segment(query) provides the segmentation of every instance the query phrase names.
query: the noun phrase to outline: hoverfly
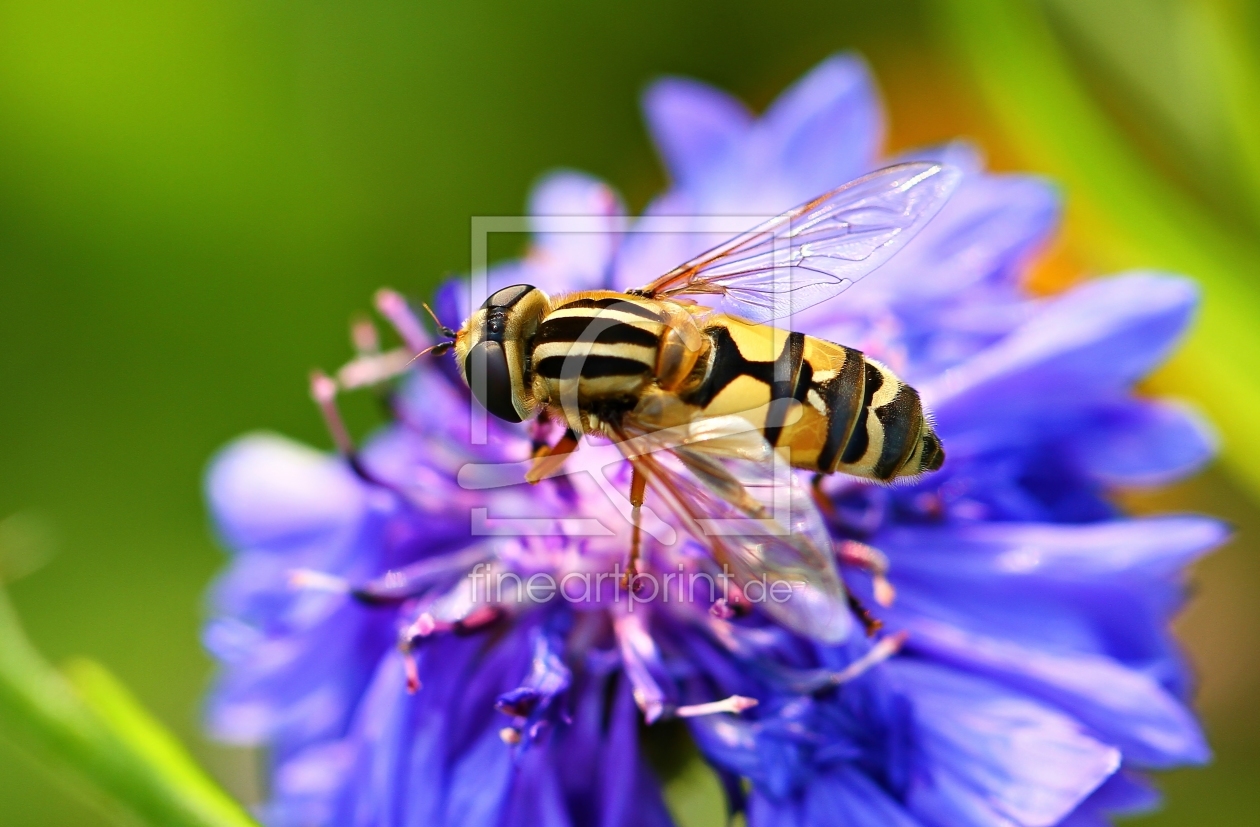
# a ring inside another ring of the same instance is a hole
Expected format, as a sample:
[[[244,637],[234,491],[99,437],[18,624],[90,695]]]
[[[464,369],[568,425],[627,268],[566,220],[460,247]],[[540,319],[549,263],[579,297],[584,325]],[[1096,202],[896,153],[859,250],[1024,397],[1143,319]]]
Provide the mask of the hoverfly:
[[[741,586],[753,580],[786,581],[796,590],[791,599],[765,608],[791,627],[819,639],[836,641],[847,635],[851,621],[831,542],[811,493],[789,472],[786,486],[793,519],[776,523],[766,502],[785,487],[769,482],[768,470],[776,456],[819,477],[838,472],[883,482],[937,470],[945,455],[917,393],[888,368],[854,349],[769,324],[835,296],[888,260],[936,214],[960,180],[960,172],[942,164],[916,161],[876,171],[807,202],[679,266],[638,290],[592,290],[554,297],[523,283],[492,294],[438,350],[453,349],[464,377],[481,406],[501,420],[555,422],[566,430],[553,446],[539,445],[526,479],[533,483],[556,473],[585,434],[615,442],[632,469],[630,488],[632,537],[627,570],[632,573],[640,552],[640,512],[647,488],[658,494]],[[745,530],[707,530],[714,518],[741,520]]]

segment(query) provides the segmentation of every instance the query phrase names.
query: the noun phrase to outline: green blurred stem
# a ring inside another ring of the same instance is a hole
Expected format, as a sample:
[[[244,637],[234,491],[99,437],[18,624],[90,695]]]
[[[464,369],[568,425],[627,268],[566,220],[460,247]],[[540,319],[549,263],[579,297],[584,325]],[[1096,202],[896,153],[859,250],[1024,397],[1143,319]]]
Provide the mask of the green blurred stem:
[[[30,645],[4,592],[0,588],[0,731],[59,772],[81,793],[121,823],[176,827],[256,827],[256,823],[195,764],[177,740],[150,716],[104,668],[89,661],[77,661],[68,667],[66,676],[50,667]]]
[[[1254,239],[1229,234],[1153,171],[1142,160],[1083,89],[1037,4],[1024,0],[935,0],[933,5],[947,37],[972,72],[985,99],[1014,145],[1035,167],[1059,179],[1067,188],[1070,225],[1092,256],[1107,267],[1154,267],[1185,273],[1198,279],[1205,291],[1198,323],[1178,358],[1155,378],[1156,387],[1191,397],[1207,411],[1223,435],[1225,465],[1260,498],[1260,434],[1253,421],[1260,412],[1260,251]]]

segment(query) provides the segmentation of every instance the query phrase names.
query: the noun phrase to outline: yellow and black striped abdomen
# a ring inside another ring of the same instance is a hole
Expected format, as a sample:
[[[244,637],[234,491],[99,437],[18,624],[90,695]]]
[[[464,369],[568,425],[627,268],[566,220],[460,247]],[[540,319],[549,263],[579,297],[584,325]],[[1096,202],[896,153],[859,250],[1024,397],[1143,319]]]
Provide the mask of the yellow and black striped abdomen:
[[[794,466],[825,473],[838,471],[880,481],[938,469],[944,456],[915,390],[898,379],[892,371],[858,351],[805,335],[722,316],[713,318],[705,331],[712,345],[704,380],[684,397],[684,401],[699,408],[699,416],[741,415],[751,420],[774,447],[787,451]]]

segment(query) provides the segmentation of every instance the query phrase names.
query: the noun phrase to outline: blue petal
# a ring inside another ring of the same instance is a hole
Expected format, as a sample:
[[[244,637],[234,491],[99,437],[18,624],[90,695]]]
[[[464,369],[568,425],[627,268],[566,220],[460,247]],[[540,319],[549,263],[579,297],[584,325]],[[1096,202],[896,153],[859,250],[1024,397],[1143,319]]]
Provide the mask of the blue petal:
[[[378,823],[380,812],[390,812],[392,795],[381,796],[378,800],[362,801],[359,793],[364,784],[369,782],[382,757],[378,740],[380,727],[394,723],[398,700],[397,685],[399,668],[395,660],[377,665],[376,676],[360,700],[360,710],[351,728],[295,754],[272,756],[275,782],[271,790],[271,800],[264,805],[265,822],[276,827],[304,827],[311,824],[366,825]],[[377,729],[363,726],[367,709]]]
[[[1160,796],[1147,779],[1135,773],[1122,769],[1105,782],[1071,814],[1060,823],[1059,827],[1113,827],[1113,816],[1131,817],[1148,813],[1157,807]]]
[[[1214,432],[1202,417],[1186,406],[1170,401],[1127,400],[1098,410],[1091,417],[1087,424],[1066,438],[1065,445],[1083,470],[1107,484],[1135,486],[1149,486],[1165,484],[1199,470],[1210,460],[1218,447]]]
[[[1180,657],[1165,628],[1172,613],[1179,607],[1184,591],[1181,573],[1185,566],[1223,541],[1228,529],[1217,521],[1194,517],[1167,517],[1073,525],[1001,523],[886,531],[874,539],[891,557],[900,597],[888,616],[935,620],[975,634],[1002,637],[1023,646],[1052,653],[1101,655],[1147,674],[1172,692],[1181,692]]]
[[[1120,752],[1091,738],[1073,719],[997,685],[949,670],[904,658],[891,661],[885,667],[913,701],[920,734],[921,763],[906,795],[909,808],[927,823],[950,827],[959,824],[1000,826],[1012,823],[1037,827],[1058,823],[1120,766]]]
[[[563,636],[567,631],[569,614],[560,612],[547,623],[539,624],[532,632],[532,658],[530,671],[519,687],[499,696],[496,702],[496,708],[508,715],[521,719],[522,749],[527,748],[544,727],[555,723],[552,711],[572,683],[572,672],[563,660],[564,651]]]
[[[661,684],[667,684],[668,679],[659,651],[648,630],[644,612],[637,614],[627,613],[615,619],[615,628],[624,670],[634,689],[634,697],[649,724],[655,722],[664,712],[669,699]]]
[[[226,449],[212,465],[206,486],[222,534],[241,549],[234,566],[216,583],[211,602],[221,618],[211,626],[210,639],[232,667],[219,678],[208,709],[209,724],[218,736],[241,744],[274,739],[280,752],[296,749],[342,728],[381,653],[393,635],[388,621],[341,595],[293,588],[289,582],[293,568],[312,568],[353,578],[375,573],[384,515],[372,494],[342,462],[278,437],[261,435],[244,438]]]
[[[608,827],[667,827],[672,824],[662,798],[659,786],[640,754],[638,740],[640,717],[627,680],[611,668],[614,664],[603,658],[591,657],[581,673],[583,684],[577,692],[570,725],[558,728],[544,750],[531,750],[523,760],[528,768],[530,761],[545,760],[555,778],[538,790],[531,784],[518,783],[509,810],[550,815],[551,821],[534,821],[514,816],[511,824],[546,826],[562,823]],[[553,786],[563,792],[566,822],[556,821]],[[542,770],[531,770],[537,779]]]
[[[765,116],[748,127],[743,124],[734,103],[725,98],[709,100],[697,109],[700,127],[687,115],[681,122],[688,139],[663,138],[671,146],[685,146],[687,159],[672,195],[686,195],[693,207],[683,215],[752,215],[770,217],[848,181],[873,168],[883,135],[881,108],[864,62],[854,56],[838,55],[823,62],[771,105]],[[669,107],[689,105],[703,87],[688,84],[666,87]],[[695,240],[695,253],[727,239],[718,237]],[[661,119],[653,115],[653,129]],[[664,112],[667,106],[652,107]],[[686,259],[672,261],[671,267]]]
[[[535,246],[525,258],[496,263],[487,270],[484,295],[471,296],[473,284],[469,278],[450,279],[440,287],[435,298],[435,312],[444,324],[457,329],[484,299],[498,290],[514,284],[532,284],[552,292],[606,287],[611,265],[625,222],[625,208],[616,192],[605,183],[583,173],[571,171],[558,171],[542,178],[536,185],[529,199],[530,225],[534,232]],[[543,224],[544,217],[567,217],[587,218],[578,226],[579,232],[564,231],[563,221],[558,228]],[[589,232],[591,219],[602,228],[600,232]]]
[[[469,308],[465,303],[465,298],[461,288],[466,279],[456,278],[451,278],[441,283],[434,293],[433,309],[439,321],[444,325],[457,330],[468,317]]]
[[[935,410],[943,440],[952,449],[967,454],[1008,444],[1035,444],[1035,439],[1065,428],[1066,417],[1086,406],[1106,402],[1161,363],[1188,322],[1198,295],[1193,283],[1185,279],[1147,274],[1135,274],[1093,281],[1047,303],[1044,309],[1012,334],[922,389]]]
[[[716,715],[696,718],[689,721],[689,727],[698,747],[710,762],[740,776],[751,780],[754,788],[775,798],[784,798],[790,795],[811,777],[808,759],[794,739],[778,737],[768,732],[761,722],[732,716]]]
[[[597,823],[609,827],[666,827],[672,823],[660,797],[659,788],[649,769],[644,764],[638,750],[639,713],[631,694],[623,688],[613,696],[607,731],[601,744],[602,760],[595,765],[598,769],[596,778],[588,778],[586,783],[598,791],[601,798],[601,810]]]
[[[528,661],[527,625],[520,625],[492,646],[483,636],[475,635],[464,638],[449,636],[431,642],[420,654],[421,689],[412,697],[403,696],[402,682],[396,677],[396,690],[404,700],[398,720],[381,722],[380,737],[385,743],[373,750],[391,762],[399,762],[394,770],[388,762],[381,767],[380,787],[362,789],[359,795],[383,799],[396,795],[400,822],[410,825],[495,825],[511,790],[513,769],[510,750],[497,736],[503,717],[493,709],[494,699],[520,679]]]
[[[534,750],[525,754],[518,763],[514,779],[512,796],[502,815],[500,827],[569,827],[574,824],[567,810],[555,755],[548,752]]]
[[[1183,331],[1197,303],[1198,290],[1192,281],[1176,276],[1148,273],[1132,273],[1089,282],[1048,303],[1047,308],[965,371],[957,386],[964,389],[978,380],[1040,368],[1052,375],[1086,382],[1088,386],[1126,386],[1141,378],[1164,360]]]
[[[838,766],[818,776],[794,796],[786,799],[771,798],[755,787],[749,801],[749,824],[755,827],[829,827],[840,822],[865,827],[919,827],[924,823],[914,817],[885,790],[860,771],[846,766]]]
[[[935,528],[899,528],[881,535],[881,545],[897,548],[894,559],[896,578],[908,574],[936,582],[963,581],[987,582],[996,577],[1009,579],[1006,589],[1020,581],[1037,586],[1053,580],[1083,588],[1102,588],[1145,593],[1153,586],[1176,576],[1185,566],[1228,538],[1228,528],[1217,520],[1195,516],[1164,516],[1115,520],[1088,524],[982,523]]]
[[[745,137],[752,122],[752,116],[741,102],[726,93],[694,80],[673,77],[660,80],[650,86],[643,98],[643,109],[653,139],[675,185],[687,188],[702,179],[714,163],[726,157],[737,143]]]
[[[382,623],[365,608],[350,603],[309,628],[282,631],[256,644],[218,678],[208,706],[208,725],[218,738],[234,743],[256,744],[268,739],[275,742],[283,750],[295,749],[341,731],[363,691],[381,654],[388,650],[395,637],[389,623]]]
[[[892,558],[900,597],[886,615],[893,625],[911,631],[910,645],[920,652],[993,676],[1069,711],[1125,751],[1126,758],[1151,767],[1206,760],[1207,750],[1196,721],[1178,698],[1180,657],[1164,629],[1182,593],[1180,573],[1187,564],[1225,539],[1227,529],[1216,521],[1193,517],[1168,517],[1081,525],[983,524],[947,529],[908,529],[884,534],[879,542]]]
[[[610,265],[626,221],[626,210],[617,193],[605,183],[593,177],[579,172],[559,171],[546,176],[535,187],[529,199],[529,212],[534,233],[534,245],[527,258],[528,264],[538,273],[529,275],[530,282],[551,291],[605,288]],[[542,223],[543,217],[574,217],[592,219],[601,230],[593,232],[587,219],[567,229],[563,222],[556,226]]]
[[[1092,729],[1100,738],[1121,748],[1126,760],[1143,767],[1160,768],[1185,763],[1203,763],[1210,756],[1203,734],[1190,710],[1150,676],[1103,656],[1053,653],[1008,642],[998,637],[967,633],[951,625],[918,619],[909,623],[912,650],[942,662],[985,675],[1055,705]]]
[[[766,136],[770,157],[775,159],[773,172],[795,185],[797,200],[803,200],[852,180],[874,166],[884,138],[882,107],[870,73],[864,61],[855,55],[839,54],[826,59],[778,97],[768,109],[759,124]]]
[[[352,776],[355,763],[360,757],[357,743],[352,741],[335,741],[317,744],[281,765],[275,773],[272,786],[274,798],[265,808],[264,822],[272,827],[298,827],[344,823],[338,816],[344,801],[348,778]]]
[[[212,462],[207,475],[207,498],[217,525],[226,542],[236,549],[250,548],[279,553],[340,537],[355,531],[368,502],[362,485],[343,461],[277,435],[256,433],[239,439],[220,452]]]
[[[501,822],[503,805],[512,782],[513,768],[510,752],[493,727],[486,727],[470,747],[464,750],[451,765],[448,778],[449,790],[442,823],[451,827],[493,827]],[[417,827],[428,827],[433,821],[413,819],[409,822]],[[430,783],[425,778],[422,783]]]
[[[271,809],[277,812],[336,811],[337,817],[325,823],[365,825],[394,824],[439,825],[496,824],[512,780],[511,750],[497,737],[501,716],[492,709],[493,699],[522,675],[528,658],[522,654],[528,624],[488,647],[484,636],[445,636],[428,641],[419,653],[421,688],[415,695],[407,695],[401,658],[395,651],[380,659],[370,684],[359,695],[360,701],[352,724],[324,745],[291,757],[282,756],[276,776],[292,783],[277,785]]]

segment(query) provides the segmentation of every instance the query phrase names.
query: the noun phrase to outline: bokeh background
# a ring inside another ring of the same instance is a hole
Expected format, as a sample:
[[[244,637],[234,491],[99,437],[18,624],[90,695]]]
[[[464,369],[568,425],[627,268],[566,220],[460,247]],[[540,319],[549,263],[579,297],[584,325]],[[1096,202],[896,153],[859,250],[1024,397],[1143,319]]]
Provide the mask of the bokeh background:
[[[208,529],[199,482],[211,452],[242,431],[268,427],[320,446],[328,442],[305,386],[310,368],[338,366],[349,354],[347,323],[383,284],[417,296],[468,264],[470,215],[519,214],[531,181],[554,166],[578,167],[609,179],[637,209],[664,183],[636,109],[644,84],[663,73],[689,74],[732,90],[757,107],[832,51],[855,48],[872,63],[889,103],[892,151],[963,135],[979,143],[996,168],[1043,171],[1064,183],[1068,227],[1035,273],[1040,289],[1135,265],[1182,269],[1203,280],[1208,298],[1194,342],[1151,386],[1201,404],[1223,429],[1224,458],[1197,479],[1163,492],[1116,492],[1137,511],[1205,510],[1234,522],[1239,537],[1195,570],[1195,598],[1178,626],[1202,677],[1199,700],[1217,755],[1212,766],[1163,775],[1168,805],[1143,825],[1252,825],[1260,814],[1260,443],[1250,424],[1260,413],[1260,252],[1260,18],[1255,3],[1208,0],[825,0],[758,5],[706,2],[428,4],[409,0],[0,0],[0,574],[33,642],[54,662],[85,653],[110,667],[233,793],[249,801],[261,794],[257,756],[208,743],[199,732],[199,705],[210,671],[197,639],[204,588],[223,560]],[[0,824],[97,826],[107,820],[11,743],[0,743]],[[707,781],[686,771],[670,793],[692,824],[718,824]],[[371,426],[370,406],[350,404],[355,427]]]

